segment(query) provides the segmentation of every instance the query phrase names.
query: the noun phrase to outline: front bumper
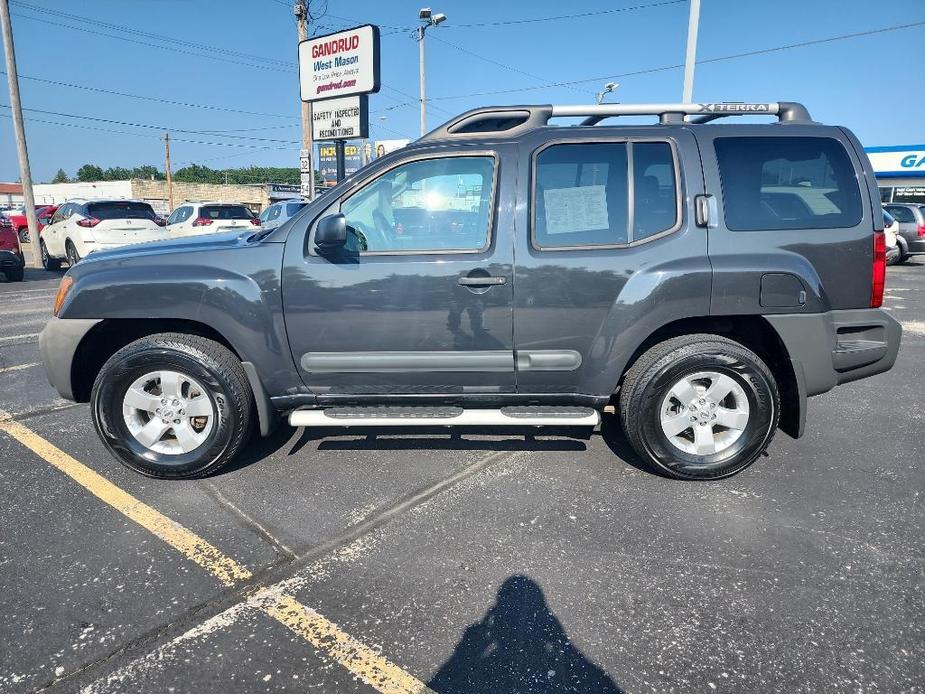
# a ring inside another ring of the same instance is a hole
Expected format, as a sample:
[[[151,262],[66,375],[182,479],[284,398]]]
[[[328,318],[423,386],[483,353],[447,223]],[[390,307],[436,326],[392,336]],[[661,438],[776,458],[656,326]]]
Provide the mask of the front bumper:
[[[41,356],[49,382],[64,399],[73,400],[72,368],[75,353],[84,336],[96,325],[102,321],[98,319],[61,319],[53,316],[39,335],[39,344]]]
[[[0,250],[0,271],[11,269],[16,270],[22,269],[24,266],[24,259],[22,255],[11,250]]]

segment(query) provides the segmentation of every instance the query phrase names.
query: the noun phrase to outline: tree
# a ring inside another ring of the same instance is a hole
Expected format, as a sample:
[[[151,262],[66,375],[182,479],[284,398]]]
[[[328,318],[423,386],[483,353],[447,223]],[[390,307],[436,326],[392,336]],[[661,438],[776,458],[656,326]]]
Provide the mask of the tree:
[[[64,170],[59,168],[57,172],[52,180],[52,183],[67,183],[71,181],[67,174]]]
[[[76,177],[79,182],[91,182],[104,180],[104,173],[101,167],[89,163],[83,165],[77,170]]]

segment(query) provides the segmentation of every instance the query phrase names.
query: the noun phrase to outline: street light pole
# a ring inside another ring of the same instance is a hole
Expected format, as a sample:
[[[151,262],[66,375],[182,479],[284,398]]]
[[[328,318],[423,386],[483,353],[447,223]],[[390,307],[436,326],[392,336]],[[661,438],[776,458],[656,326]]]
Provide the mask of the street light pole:
[[[425,64],[425,34],[427,29],[432,26],[437,26],[446,20],[447,16],[442,13],[432,13],[431,8],[421,8],[419,12],[419,19],[421,23],[415,33],[415,38],[418,42],[419,46],[419,73],[420,95],[420,132],[421,136],[425,135],[427,131],[426,124],[426,87]]]
[[[693,85],[696,56],[697,39],[699,27],[700,0],[690,0],[690,10],[685,63],[684,78],[682,101],[685,103],[691,103],[693,98]]]
[[[0,0],[0,21],[2,28],[11,110],[18,155],[25,211],[32,247],[32,266],[38,268],[42,268],[41,255],[38,251],[39,245],[39,237],[32,183],[20,96],[17,69],[8,0]]]
[[[422,137],[426,134],[426,86],[425,63],[425,30],[427,25],[421,25],[418,29],[419,59],[419,75],[420,97],[420,133]]]

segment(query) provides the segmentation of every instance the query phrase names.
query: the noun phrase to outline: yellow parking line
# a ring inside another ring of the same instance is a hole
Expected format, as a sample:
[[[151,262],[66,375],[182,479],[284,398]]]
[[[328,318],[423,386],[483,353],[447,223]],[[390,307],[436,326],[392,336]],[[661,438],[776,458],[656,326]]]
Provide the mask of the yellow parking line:
[[[35,367],[41,365],[41,362],[33,362],[35,363],[30,363],[0,368],[0,374],[15,371],[22,370]]]
[[[250,571],[193,532],[137,499],[12,418],[9,413],[0,409],[0,429],[68,476],[102,501],[137,523],[202,567],[229,587],[253,577]],[[320,652],[344,667],[357,677],[377,690],[387,694],[424,694],[431,691],[425,684],[369,647],[347,634],[335,624],[317,612],[303,605],[288,594],[268,595],[269,599],[258,601],[264,612],[303,638]]]

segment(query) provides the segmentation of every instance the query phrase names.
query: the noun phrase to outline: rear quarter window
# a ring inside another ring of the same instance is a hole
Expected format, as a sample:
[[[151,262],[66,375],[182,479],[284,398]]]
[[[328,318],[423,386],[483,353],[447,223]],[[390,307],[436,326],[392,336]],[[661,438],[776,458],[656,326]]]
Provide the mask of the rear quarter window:
[[[826,229],[854,227],[861,221],[863,208],[855,170],[842,144],[833,138],[821,137],[726,137],[716,139],[714,143],[722,185],[726,226],[733,231]]]
[[[898,206],[891,206],[886,209],[895,219],[901,222],[907,223],[916,221],[914,214],[909,208]]]

